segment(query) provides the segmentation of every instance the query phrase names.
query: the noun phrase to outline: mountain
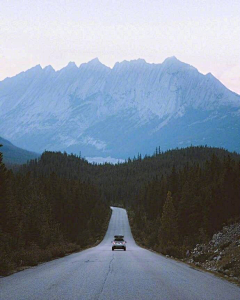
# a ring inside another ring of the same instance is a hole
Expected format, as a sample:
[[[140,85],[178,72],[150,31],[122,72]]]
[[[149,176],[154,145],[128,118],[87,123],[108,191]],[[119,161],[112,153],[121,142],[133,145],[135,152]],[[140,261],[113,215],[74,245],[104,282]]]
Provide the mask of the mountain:
[[[33,152],[30,152],[23,149],[19,148],[15,146],[10,142],[0,137],[0,145],[2,145],[1,149],[0,147],[0,152],[4,153],[3,154],[3,161],[4,163],[19,164],[25,163],[29,160],[37,158],[41,155]]]
[[[43,68],[39,65],[14,77],[6,79],[0,82],[0,134],[5,138],[9,139],[19,146],[32,151],[41,152],[45,150],[57,150],[77,153],[81,151],[84,156],[93,157],[107,157],[124,158],[134,155],[138,152],[151,154],[159,144],[162,150],[193,145],[206,145],[226,148],[232,150],[240,151],[240,96],[230,91],[211,74],[203,75],[196,68],[180,61],[174,57],[169,57],[161,64],[150,64],[141,59],[116,63],[112,69],[103,65],[97,58],[78,67],[72,62],[58,72],[50,66]]]

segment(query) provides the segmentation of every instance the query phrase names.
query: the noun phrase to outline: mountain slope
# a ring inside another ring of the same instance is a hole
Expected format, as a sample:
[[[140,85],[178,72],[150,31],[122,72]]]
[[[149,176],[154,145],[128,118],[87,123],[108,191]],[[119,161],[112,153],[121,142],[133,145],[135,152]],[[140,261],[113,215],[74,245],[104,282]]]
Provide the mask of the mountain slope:
[[[0,131],[3,137],[11,139],[15,143],[29,150],[40,152],[46,150],[64,150],[77,153],[81,151],[84,156],[108,156],[124,158],[139,151],[143,153],[152,153],[156,145],[161,145],[163,150],[179,146],[183,146],[207,144],[213,146],[224,147],[230,150],[240,150],[239,134],[240,130],[240,96],[230,91],[224,86],[211,74],[203,75],[191,66],[172,57],[167,59],[161,64],[150,64],[141,59],[132,61],[125,61],[118,63],[111,69],[105,66],[95,59],[78,67],[73,63],[57,72],[50,66],[43,69],[37,66],[12,78],[8,78],[0,83]]]
[[[41,155],[33,152],[30,152],[23,149],[19,148],[15,146],[10,142],[0,137],[0,145],[2,145],[1,149],[0,147],[0,152],[4,153],[3,154],[3,162],[7,163],[18,164],[26,163],[29,160],[37,158]]]

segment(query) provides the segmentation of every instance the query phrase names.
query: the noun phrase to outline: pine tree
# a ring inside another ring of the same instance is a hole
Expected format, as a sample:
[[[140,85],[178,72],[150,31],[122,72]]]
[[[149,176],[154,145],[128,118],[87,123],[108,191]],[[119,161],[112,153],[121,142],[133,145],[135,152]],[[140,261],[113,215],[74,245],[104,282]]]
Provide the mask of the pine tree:
[[[6,179],[6,170],[5,166],[3,162],[3,156],[1,152],[0,153],[0,194],[3,193],[4,186]],[[1,145],[0,145],[1,148],[3,146]]]
[[[163,212],[161,218],[161,224],[159,234],[160,247],[163,249],[169,246],[172,246],[177,245],[178,239],[178,233],[177,214],[175,208],[173,204],[173,200],[171,194],[169,190],[164,206],[163,207]]]
[[[6,221],[6,208],[7,204],[6,201],[7,183],[7,173],[6,168],[3,162],[3,157],[1,151],[0,153],[0,217],[1,215],[0,222],[0,227],[3,226]],[[1,144],[0,147],[2,146]]]

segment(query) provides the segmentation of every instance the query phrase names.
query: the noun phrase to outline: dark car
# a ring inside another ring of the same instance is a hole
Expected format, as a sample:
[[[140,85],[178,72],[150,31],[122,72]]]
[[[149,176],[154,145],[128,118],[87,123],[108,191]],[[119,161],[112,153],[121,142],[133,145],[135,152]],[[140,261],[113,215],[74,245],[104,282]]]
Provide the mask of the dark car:
[[[112,251],[114,251],[116,249],[124,249],[122,250],[126,251],[126,243],[128,243],[124,240],[124,236],[122,235],[115,235],[114,237],[114,241],[112,241]]]

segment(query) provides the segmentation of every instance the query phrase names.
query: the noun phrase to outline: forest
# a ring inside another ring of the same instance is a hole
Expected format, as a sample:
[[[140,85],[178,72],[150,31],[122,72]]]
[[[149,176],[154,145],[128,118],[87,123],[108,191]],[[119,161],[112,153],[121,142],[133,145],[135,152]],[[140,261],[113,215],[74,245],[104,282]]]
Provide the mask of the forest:
[[[138,205],[133,207],[131,211],[131,217],[132,229],[136,239],[143,245],[156,250],[162,253],[181,258],[185,256],[186,250],[191,248],[198,243],[206,243],[212,236],[216,232],[221,229],[223,225],[240,220],[240,159],[236,160],[229,155],[221,158],[213,154],[211,158],[201,165],[197,163],[191,165],[187,164],[181,169],[177,169],[173,165],[171,173],[149,182],[144,188],[138,200]]]
[[[56,173],[52,172],[45,176],[36,177],[32,171],[14,173],[6,168],[2,162],[2,155],[0,152],[0,262],[0,275],[6,275],[12,270],[35,265],[40,262],[47,261],[53,258],[65,256],[65,254],[80,250],[92,245],[101,240],[105,233],[111,212],[109,206],[104,202],[98,189],[89,182],[84,182],[78,179],[70,179],[58,176]]]
[[[109,205],[121,206],[127,208],[133,234],[138,243],[148,248],[177,257],[183,257],[187,249],[199,242],[205,241],[225,223],[232,222],[239,219],[240,213],[240,155],[236,153],[231,153],[223,149],[201,146],[170,150],[162,153],[159,146],[152,156],[142,157],[140,153],[135,157],[115,165],[106,163],[102,165],[90,164],[84,158],[71,154],[56,152],[44,152],[41,157],[19,167],[6,168],[1,161],[0,177],[1,183],[0,187],[1,211],[0,232],[1,265],[0,269],[8,269],[20,264],[30,264],[26,261],[26,252],[39,255],[32,262],[48,260],[47,254],[52,257],[59,255],[51,253],[60,249],[61,254],[81,248],[92,245],[103,236],[110,213]]]

